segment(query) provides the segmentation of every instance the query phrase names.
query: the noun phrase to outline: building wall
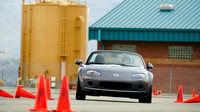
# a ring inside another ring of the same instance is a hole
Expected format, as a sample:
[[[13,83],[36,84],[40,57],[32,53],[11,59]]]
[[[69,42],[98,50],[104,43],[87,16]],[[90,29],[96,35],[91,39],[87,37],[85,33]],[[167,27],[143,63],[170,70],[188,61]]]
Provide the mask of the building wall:
[[[183,42],[146,42],[124,41],[101,41],[104,43],[105,47],[106,50],[110,50],[112,49],[112,45],[136,45],[136,53],[138,53],[144,57],[142,58],[153,58],[168,59],[168,46],[192,46],[193,48],[193,59],[200,59],[200,43],[196,42],[197,43],[187,42],[189,43]],[[101,44],[98,44],[98,48],[99,50],[103,48],[102,47]]]
[[[179,42],[144,42],[124,41],[101,41],[103,42],[105,46],[105,50],[112,50],[112,45],[136,45],[136,53],[141,54],[144,59],[146,63],[151,62],[154,66],[153,70],[152,71],[154,75],[154,79],[153,86],[156,86],[157,89],[160,90],[165,93],[169,93],[170,91],[170,68],[171,70],[171,92],[173,93],[177,93],[179,85],[183,85],[183,93],[192,94],[192,91],[194,87],[196,89],[196,94],[198,94],[197,92],[200,92],[200,43],[189,43],[183,42],[185,43]],[[193,58],[192,60],[178,59],[168,59],[168,46],[192,46],[193,48]],[[101,50],[102,48],[101,44],[98,44],[98,49]]]
[[[196,93],[197,95],[199,91],[200,93],[200,66],[182,65],[160,65],[154,64],[154,69],[153,67],[152,71],[154,75],[154,79],[153,86],[156,86],[157,89],[160,90],[165,93],[169,93],[170,91],[170,68],[171,70],[172,79],[171,86],[171,92],[174,93],[178,93],[178,89],[179,85],[182,85],[183,87],[183,93],[192,94],[192,91],[195,87],[196,91]]]

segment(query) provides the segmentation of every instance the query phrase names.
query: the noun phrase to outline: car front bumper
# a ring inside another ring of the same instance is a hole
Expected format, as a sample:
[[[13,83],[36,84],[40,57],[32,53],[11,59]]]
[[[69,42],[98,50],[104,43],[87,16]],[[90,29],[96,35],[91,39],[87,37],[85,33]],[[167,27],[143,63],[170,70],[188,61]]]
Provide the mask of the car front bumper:
[[[94,78],[87,78],[83,81],[84,80],[80,80],[81,89],[88,95],[103,96],[109,96],[124,97],[137,98],[142,97],[146,97],[148,94],[150,90],[151,85],[147,85],[147,80],[143,79],[139,80],[109,80]],[[102,83],[106,82],[107,86],[104,84],[102,87]],[[122,85],[124,86],[121,86]],[[130,87],[127,87],[128,86]]]

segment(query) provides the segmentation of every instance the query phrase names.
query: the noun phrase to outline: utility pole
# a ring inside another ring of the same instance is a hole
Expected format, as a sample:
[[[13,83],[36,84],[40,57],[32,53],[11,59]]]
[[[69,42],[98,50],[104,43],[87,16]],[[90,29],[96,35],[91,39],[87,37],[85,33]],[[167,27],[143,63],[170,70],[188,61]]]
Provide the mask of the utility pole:
[[[3,77],[4,69],[2,69],[2,80],[3,82]]]
[[[7,52],[3,51],[0,51],[0,54],[5,54]],[[4,69],[2,69],[2,79],[3,81],[3,77]],[[1,61],[1,60],[0,59],[0,61]]]

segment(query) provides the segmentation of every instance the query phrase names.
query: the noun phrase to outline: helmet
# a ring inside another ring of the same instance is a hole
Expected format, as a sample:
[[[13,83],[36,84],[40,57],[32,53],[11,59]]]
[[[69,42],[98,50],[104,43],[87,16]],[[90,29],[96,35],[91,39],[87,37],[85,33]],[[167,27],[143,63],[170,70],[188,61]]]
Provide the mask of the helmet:
[[[128,62],[129,64],[131,60],[127,55],[126,57],[126,55],[122,57],[122,63]]]

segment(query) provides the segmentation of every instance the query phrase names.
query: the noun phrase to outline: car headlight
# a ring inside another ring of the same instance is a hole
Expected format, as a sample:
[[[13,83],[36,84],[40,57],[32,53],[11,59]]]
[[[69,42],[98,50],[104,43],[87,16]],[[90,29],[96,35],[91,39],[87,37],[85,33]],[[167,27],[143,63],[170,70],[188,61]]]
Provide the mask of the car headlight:
[[[131,77],[137,79],[145,78],[147,76],[144,74],[132,74]]]
[[[93,70],[89,70],[85,73],[88,75],[100,76],[102,74],[100,72]]]

